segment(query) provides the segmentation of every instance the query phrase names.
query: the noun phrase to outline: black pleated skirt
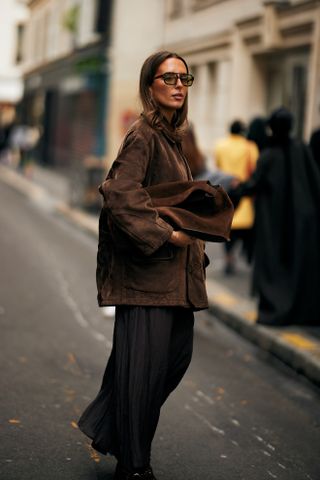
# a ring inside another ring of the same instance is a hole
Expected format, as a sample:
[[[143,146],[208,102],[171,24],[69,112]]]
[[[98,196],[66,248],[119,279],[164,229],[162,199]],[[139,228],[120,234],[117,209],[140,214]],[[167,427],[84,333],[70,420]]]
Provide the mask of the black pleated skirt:
[[[113,345],[103,378],[101,388],[96,398],[85,410],[78,423],[79,427],[92,441],[92,446],[101,453],[114,455],[123,466],[129,470],[143,468],[150,464],[151,445],[159,419],[161,406],[169,395],[178,385],[187,369],[192,357],[194,316],[192,310],[178,307],[152,307],[118,306],[116,310]]]

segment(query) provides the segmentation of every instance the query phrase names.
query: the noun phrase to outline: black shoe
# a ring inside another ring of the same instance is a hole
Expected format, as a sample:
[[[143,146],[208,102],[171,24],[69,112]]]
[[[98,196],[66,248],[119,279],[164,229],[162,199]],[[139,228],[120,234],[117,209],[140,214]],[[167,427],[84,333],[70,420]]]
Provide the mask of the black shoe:
[[[129,472],[123,469],[117,464],[114,480],[156,480],[151,467],[150,466],[145,469],[145,470],[137,472]]]

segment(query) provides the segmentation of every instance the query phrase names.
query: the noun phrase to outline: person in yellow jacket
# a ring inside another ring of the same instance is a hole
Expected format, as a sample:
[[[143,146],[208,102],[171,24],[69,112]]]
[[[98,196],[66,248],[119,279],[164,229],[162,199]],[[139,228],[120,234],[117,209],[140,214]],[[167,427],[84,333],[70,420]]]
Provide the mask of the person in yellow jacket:
[[[216,165],[222,171],[235,177],[241,182],[246,181],[251,175],[255,169],[259,153],[257,145],[253,142],[248,140],[244,137],[245,127],[241,121],[237,120],[230,125],[230,134],[224,139],[217,142],[214,152],[214,156]],[[232,224],[231,239],[225,244],[226,256],[225,273],[230,274],[234,273],[235,269],[235,261],[233,253],[234,245],[240,240],[245,243],[248,239],[254,222],[254,208],[252,199],[248,197],[243,197],[236,208]]]

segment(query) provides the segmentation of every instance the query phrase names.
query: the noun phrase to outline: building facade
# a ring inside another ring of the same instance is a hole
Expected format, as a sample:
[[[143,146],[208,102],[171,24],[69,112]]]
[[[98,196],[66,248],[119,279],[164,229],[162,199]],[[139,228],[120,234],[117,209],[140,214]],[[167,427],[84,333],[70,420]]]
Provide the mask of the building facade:
[[[110,39],[111,1],[105,0],[30,0],[29,4],[30,16],[26,27],[24,43],[24,81],[25,89],[22,110],[24,120],[27,124],[39,126],[41,133],[41,139],[36,154],[37,160],[45,164],[69,168],[74,166],[76,171],[80,171],[82,166],[91,159],[104,158],[107,138],[105,124],[109,83],[108,50]]]
[[[136,0],[132,2],[125,0],[115,0],[112,24],[112,41],[110,49],[110,100],[107,125],[109,138],[107,153],[107,161],[109,165],[114,159],[122,141],[125,132],[130,125],[138,116],[141,110],[138,91],[139,87],[139,75],[143,61],[151,54],[162,47],[164,39],[164,0]]]
[[[1,3],[0,28],[1,60],[0,65],[0,126],[9,123],[13,120],[16,105],[21,99],[23,92],[23,86],[21,66],[22,56],[22,44],[21,42],[24,25],[28,17],[28,10],[24,2],[20,0],[9,0]]]
[[[289,1],[269,0],[166,0],[165,13],[164,46],[169,50],[177,51],[186,58],[196,79],[194,85],[190,91],[190,103],[189,116],[195,126],[200,145],[204,151],[210,154],[217,139],[225,134],[231,121],[236,118],[248,121],[258,115],[268,115],[276,106],[285,105],[292,111],[295,117],[295,134],[299,137],[308,139],[312,130],[320,124],[320,2],[316,0],[293,0]]]

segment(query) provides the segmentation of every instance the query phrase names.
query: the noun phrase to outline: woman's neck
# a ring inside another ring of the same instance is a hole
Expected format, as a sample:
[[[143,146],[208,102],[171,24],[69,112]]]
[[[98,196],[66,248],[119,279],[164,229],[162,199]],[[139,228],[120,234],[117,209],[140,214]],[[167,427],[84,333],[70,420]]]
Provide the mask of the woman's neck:
[[[172,121],[174,116],[175,111],[171,110],[171,109],[169,110],[161,108],[160,107],[160,111],[162,115],[167,121],[170,125],[172,125]]]

